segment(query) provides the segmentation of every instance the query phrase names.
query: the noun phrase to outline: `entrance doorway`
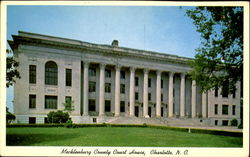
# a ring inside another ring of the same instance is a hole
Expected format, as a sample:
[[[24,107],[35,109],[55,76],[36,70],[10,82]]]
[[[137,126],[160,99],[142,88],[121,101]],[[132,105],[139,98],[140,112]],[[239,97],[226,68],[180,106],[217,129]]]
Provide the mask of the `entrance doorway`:
[[[148,114],[150,118],[151,116],[151,107],[148,107]]]
[[[137,106],[135,106],[135,116],[138,117],[139,115],[139,107]]]

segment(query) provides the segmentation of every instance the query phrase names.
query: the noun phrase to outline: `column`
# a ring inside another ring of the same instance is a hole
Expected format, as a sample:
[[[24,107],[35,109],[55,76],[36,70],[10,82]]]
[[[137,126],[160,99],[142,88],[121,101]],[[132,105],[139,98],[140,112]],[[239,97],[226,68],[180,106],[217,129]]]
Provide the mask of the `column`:
[[[161,117],[161,71],[157,71],[156,74],[157,72],[156,87],[156,117]]]
[[[168,106],[169,115],[167,116],[172,117],[173,117],[173,79],[174,73],[173,72],[169,72],[169,106],[168,104],[169,108]]]
[[[103,116],[104,114],[104,101],[105,103],[104,99],[105,85],[105,64],[100,64],[100,79],[99,86],[100,84],[99,91],[99,116]]]
[[[88,101],[88,95],[89,85],[88,72],[89,64],[90,63],[86,62],[84,64],[84,97],[83,95],[84,99],[84,116],[87,116],[88,114],[88,104],[89,106]]]
[[[130,116],[134,116],[135,114],[134,108],[135,98],[135,85],[134,87],[135,83],[135,69],[136,68],[132,67],[130,69]]]
[[[191,101],[192,109],[192,118],[196,117],[196,81],[194,80],[192,80],[192,101],[191,99],[192,103]]]
[[[149,70],[148,69],[144,69],[144,80],[143,95],[143,111],[144,117],[148,118],[149,117],[148,112],[148,74]]]
[[[205,118],[207,117],[207,93],[202,93],[202,117]]]
[[[115,76],[115,116],[119,116],[120,114],[120,65],[117,65],[115,69],[116,69]]]
[[[181,75],[181,86],[180,91],[181,89],[180,94],[180,116],[183,117],[185,116],[185,75],[183,72]]]

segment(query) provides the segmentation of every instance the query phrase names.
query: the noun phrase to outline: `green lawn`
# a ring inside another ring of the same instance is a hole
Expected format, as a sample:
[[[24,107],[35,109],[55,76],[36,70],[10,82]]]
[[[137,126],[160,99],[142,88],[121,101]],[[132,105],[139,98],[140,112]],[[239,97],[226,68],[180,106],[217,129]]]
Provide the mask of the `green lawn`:
[[[7,128],[7,145],[14,146],[129,146],[152,147],[242,147],[243,143],[242,137],[234,137],[208,134],[190,133],[178,131],[164,129],[150,128],[128,127],[95,127],[73,128],[56,127],[48,128],[41,128],[23,127],[21,128]]]

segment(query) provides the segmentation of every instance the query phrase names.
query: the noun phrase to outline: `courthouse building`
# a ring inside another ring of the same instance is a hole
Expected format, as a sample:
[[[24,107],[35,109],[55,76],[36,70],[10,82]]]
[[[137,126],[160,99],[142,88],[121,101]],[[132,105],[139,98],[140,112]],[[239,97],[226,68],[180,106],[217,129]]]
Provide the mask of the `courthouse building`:
[[[184,121],[196,121],[205,125],[230,125],[231,119],[237,119],[239,124],[240,118],[240,83],[236,83],[236,90],[233,94],[229,94],[226,87],[205,93],[201,93],[200,88],[187,74],[191,69],[188,64],[189,58],[173,55],[142,50],[120,47],[118,41],[114,40],[110,45],[95,44],[81,41],[50,36],[19,31],[18,35],[13,35],[13,41],[7,41],[14,52],[14,56],[19,63],[18,71],[19,71],[22,79],[17,79],[14,88],[14,111],[17,123],[46,123],[47,119],[47,115],[50,111],[63,110],[65,101],[73,100],[74,110],[70,115],[74,123],[108,123],[116,120],[140,119],[142,120],[159,119],[166,122],[173,120]]]

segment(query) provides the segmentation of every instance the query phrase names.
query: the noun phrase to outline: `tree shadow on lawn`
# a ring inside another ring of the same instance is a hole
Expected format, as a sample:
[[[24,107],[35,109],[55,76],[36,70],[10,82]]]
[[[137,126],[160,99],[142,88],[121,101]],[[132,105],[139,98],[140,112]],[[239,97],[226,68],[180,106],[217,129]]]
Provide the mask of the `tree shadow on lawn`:
[[[41,143],[41,142],[45,143],[53,141],[58,141],[75,138],[77,137],[77,134],[70,133],[66,135],[68,136],[64,136],[56,134],[7,134],[6,137],[6,145],[9,146],[28,146],[35,145],[37,143]]]

